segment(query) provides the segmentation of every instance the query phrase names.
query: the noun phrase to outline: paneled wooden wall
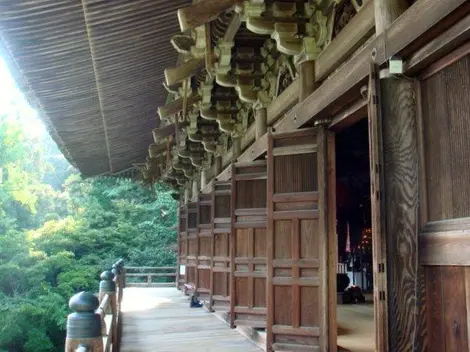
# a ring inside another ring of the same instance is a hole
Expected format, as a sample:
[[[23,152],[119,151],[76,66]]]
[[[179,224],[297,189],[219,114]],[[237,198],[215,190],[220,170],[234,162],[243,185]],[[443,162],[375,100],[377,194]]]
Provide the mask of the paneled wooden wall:
[[[211,195],[212,205],[212,242],[211,281],[211,288],[210,307],[216,311],[228,311],[230,308],[230,275],[231,271],[230,266],[231,215],[231,183],[223,181],[215,181],[213,184],[213,191]]]
[[[186,276],[186,282],[194,286],[195,287],[198,280],[197,275],[197,264],[199,249],[197,233],[197,203],[191,202],[186,204],[186,222],[187,244],[187,253]]]
[[[419,261],[425,268],[428,344],[428,351],[466,351],[470,349],[470,213],[470,56],[467,55],[421,82],[422,126],[420,130],[421,144],[420,162],[421,170],[421,185],[420,189],[421,207],[421,232],[419,238]]]
[[[182,289],[186,281],[186,276],[180,274],[180,266],[186,266],[187,262],[187,243],[186,220],[186,208],[184,205],[180,205],[179,210],[179,223],[178,230],[179,228],[178,243],[178,259],[177,278],[178,276],[177,285],[178,289]]]
[[[231,209],[232,223],[231,262],[231,325],[248,325],[254,327],[266,327],[266,277],[267,273],[266,252],[266,190],[267,166],[265,161],[256,161],[241,165],[234,164],[232,170],[232,204]]]
[[[212,207],[211,194],[198,194],[197,211],[197,239],[198,243],[197,264],[197,274],[196,291],[198,292],[200,300],[209,301],[210,297],[210,276],[212,253],[211,254],[212,242],[212,214],[211,209]]]
[[[320,222],[319,213],[324,217],[326,209],[319,207],[318,162],[326,164],[325,155],[319,156],[317,152],[317,133],[313,128],[284,134],[270,135],[268,150],[268,232],[267,240],[268,276],[268,305],[267,342],[269,351],[285,350],[294,351],[314,350],[326,351],[328,330],[326,317],[328,313],[327,233],[325,219]],[[322,176],[323,196],[325,196],[325,180]]]

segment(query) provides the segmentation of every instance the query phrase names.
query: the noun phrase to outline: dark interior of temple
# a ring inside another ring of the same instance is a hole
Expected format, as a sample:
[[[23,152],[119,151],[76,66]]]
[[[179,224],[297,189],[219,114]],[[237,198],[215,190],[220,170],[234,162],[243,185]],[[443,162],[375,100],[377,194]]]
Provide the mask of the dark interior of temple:
[[[371,215],[368,121],[366,117],[353,125],[336,134],[336,182],[338,255],[337,278],[337,295],[338,351],[359,352],[371,352],[375,350],[374,329],[373,288]]]
[[[368,119],[363,119],[352,126],[344,130],[336,135],[336,172],[338,255],[338,262],[347,265],[347,271],[362,272],[361,283],[353,282],[351,283],[361,286],[364,291],[372,291],[372,248],[370,187],[369,158],[368,129]],[[354,276],[353,281],[356,281]]]

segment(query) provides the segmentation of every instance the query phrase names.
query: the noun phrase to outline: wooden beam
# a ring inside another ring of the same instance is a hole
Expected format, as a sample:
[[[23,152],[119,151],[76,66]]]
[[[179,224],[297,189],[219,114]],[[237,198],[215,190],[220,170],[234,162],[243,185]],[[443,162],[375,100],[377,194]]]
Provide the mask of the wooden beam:
[[[259,109],[255,109],[255,115],[256,135],[256,140],[259,140],[267,131],[267,109],[265,108],[261,108]]]
[[[299,77],[300,75],[299,84],[299,101],[301,102],[305,100],[315,89],[317,85],[315,83],[315,61],[307,61],[299,64]]]
[[[454,51],[438,60],[429,66],[423,71],[420,74],[420,80],[425,80],[446,68],[462,58],[470,54],[470,42],[467,42]]]
[[[385,33],[380,34],[385,38],[386,47],[385,58],[380,64],[384,63],[389,57],[398,53],[424,34],[430,29],[459,7],[467,2],[467,0],[448,0],[444,1],[438,0],[419,0],[412,5],[408,10],[395,20]]]
[[[179,9],[177,13],[181,31],[183,32],[189,29],[193,29],[213,20],[215,20],[221,13],[230,9],[236,5],[242,3],[242,0],[201,0],[201,1],[192,5]]]
[[[409,45],[445,17],[465,2],[465,0],[450,0],[443,2],[439,0],[421,0],[412,5],[408,10],[392,23],[388,29],[377,37],[370,39],[366,45],[353,56],[303,102],[298,104],[292,111],[288,113],[283,123],[278,127],[283,131],[287,131],[302,127],[306,123],[319,114],[331,104],[336,101],[352,89],[364,82],[368,74],[373,51],[376,52],[375,62],[380,65],[386,63],[389,57],[398,53]]]
[[[375,21],[376,35],[381,34],[385,32],[390,26],[400,15],[406,11],[409,5],[407,0],[374,0],[370,2],[372,2],[374,6],[375,12]]]
[[[167,86],[171,86],[188,78],[193,76],[205,67],[205,58],[198,58],[196,59],[191,59],[175,67],[165,69],[164,72]]]
[[[161,118],[167,118],[172,116],[184,110],[184,97],[182,97],[178,99],[167,105],[160,107],[158,107],[158,112]],[[198,101],[202,98],[198,95],[193,95],[195,94],[191,95],[187,98],[187,105],[190,106]]]
[[[405,73],[408,75],[412,75],[420,71],[443,56],[449,53],[466,42],[470,40],[470,15],[469,14],[437,37],[422,47],[410,56],[405,63]]]
[[[389,49],[387,54],[395,54],[404,49],[433,26],[465,2],[465,0],[451,0],[444,2],[437,0],[419,0],[392,24],[388,31],[377,38],[371,37],[362,48],[356,53],[312,94],[304,102],[299,104],[282,116],[288,108],[288,104],[280,103],[284,100],[295,103],[298,84],[296,80],[278,97],[268,106],[268,126],[274,126],[276,132],[291,131],[300,127],[319,114],[334,102],[354,88],[358,88],[361,83],[365,82],[369,74],[372,52],[376,51],[375,61],[379,64],[383,64],[388,60],[385,51],[385,42]],[[258,153],[254,151],[263,149],[262,144],[267,142],[262,138],[249,147],[238,159],[249,160],[248,154],[254,156]],[[316,61],[316,67],[327,67],[325,63],[329,55],[328,50],[335,50],[334,39]],[[221,180],[229,180],[231,172],[229,168],[225,168],[217,178]],[[316,73],[317,77],[322,77],[327,70],[318,69]],[[349,22],[353,24],[358,15]],[[414,33],[408,33],[412,26]],[[298,117],[294,123],[294,116]],[[343,44],[350,41],[346,40]],[[337,66],[337,62],[333,67]]]
[[[209,22],[205,24],[205,63],[206,71],[212,78],[213,70],[213,52],[211,42],[211,27]]]
[[[298,78],[296,78],[285,90],[272,101],[267,108],[267,122],[268,126],[273,126],[285,112],[292,108],[298,101],[299,97],[298,88],[299,87]]]
[[[317,82],[324,80],[339,64],[343,62],[369,38],[374,34],[375,22],[374,8],[373,1],[369,1],[351,20],[337,35],[319,56],[315,63],[315,73]]]
[[[457,266],[470,266],[470,218],[461,218],[457,219],[431,222],[426,225],[419,237],[419,261],[420,265]]]
[[[156,142],[157,142],[161,139],[168,137],[175,133],[175,124],[170,124],[170,125],[160,128],[156,128],[152,130],[152,133]]]
[[[242,21],[242,15],[239,13],[234,13],[233,17],[227,29],[223,39],[224,42],[233,42],[236,34],[238,31],[241,25]]]
[[[363,118],[367,118],[367,99],[363,98],[357,101],[338,114],[334,116],[332,121],[329,126],[329,129],[335,132],[338,132],[352,125],[358,121]]]
[[[299,103],[295,108],[288,112],[282,122],[276,127],[276,131],[283,132],[293,130],[299,128],[321,112],[340,97],[359,84],[365,81],[369,73],[369,64],[371,60],[371,53],[375,46],[375,42],[369,41],[368,45],[364,47],[352,58],[348,61],[305,100]]]

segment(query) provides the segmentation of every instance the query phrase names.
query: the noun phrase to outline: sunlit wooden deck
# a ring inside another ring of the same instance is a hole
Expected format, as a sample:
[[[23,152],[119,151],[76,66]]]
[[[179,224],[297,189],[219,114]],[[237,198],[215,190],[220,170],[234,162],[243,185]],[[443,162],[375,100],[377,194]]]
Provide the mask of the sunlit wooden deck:
[[[124,292],[124,297],[122,305],[122,335],[121,352],[152,352],[163,351],[167,352],[202,351],[213,352],[258,351],[262,351],[235,330],[231,329],[213,314],[206,311],[202,308],[189,308],[188,298],[174,288],[126,288]]]

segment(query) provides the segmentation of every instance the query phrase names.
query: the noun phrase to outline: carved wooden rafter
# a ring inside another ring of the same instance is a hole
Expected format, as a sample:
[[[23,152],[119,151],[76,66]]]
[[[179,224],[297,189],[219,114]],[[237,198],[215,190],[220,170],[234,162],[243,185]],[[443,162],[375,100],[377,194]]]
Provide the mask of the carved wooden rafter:
[[[180,187],[190,187],[192,178],[199,177],[201,169],[210,167],[215,155],[222,155],[228,151],[232,139],[242,135],[253,121],[253,110],[265,107],[293,81],[296,75],[295,65],[307,60],[314,60],[342,27],[340,23],[348,21],[363,5],[366,1],[348,0],[263,1],[259,0],[207,0],[189,6],[178,13],[183,33],[172,37],[171,44],[184,58],[181,64],[165,71],[167,89],[173,96],[174,102],[158,109],[168,125],[178,120],[181,134],[179,143],[166,153],[171,162],[164,163],[161,169],[164,177]],[[183,115],[181,82],[191,77],[190,93],[187,98],[187,113]],[[204,14],[199,12],[204,8]]]

